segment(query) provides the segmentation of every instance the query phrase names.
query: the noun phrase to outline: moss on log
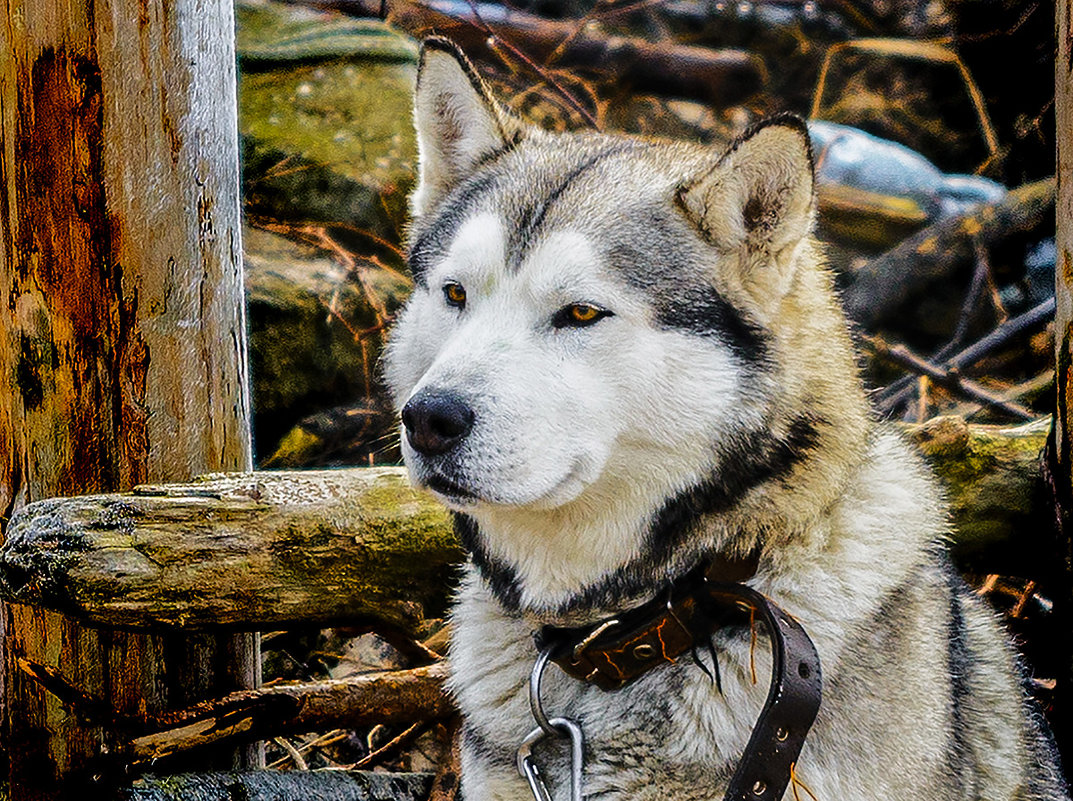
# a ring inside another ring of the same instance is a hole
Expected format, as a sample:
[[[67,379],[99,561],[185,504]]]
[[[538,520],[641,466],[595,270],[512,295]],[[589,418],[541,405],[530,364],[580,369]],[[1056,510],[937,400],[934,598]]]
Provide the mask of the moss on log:
[[[12,520],[7,544],[0,553],[0,595],[13,602],[47,607],[102,625],[142,628],[261,628],[292,623],[324,623],[375,618],[412,631],[423,616],[442,612],[455,566],[464,555],[452,532],[448,514],[430,497],[409,487],[402,468],[358,468],[344,470],[212,475],[191,484],[139,487],[134,493],[48,500],[29,505]],[[1041,528],[1032,521],[1039,475],[1038,457],[1047,435],[1047,420],[1016,428],[970,425],[957,418],[942,418],[907,430],[948,487],[955,529],[954,556],[972,570],[1034,576],[1046,571],[1044,550],[1038,547]]]
[[[1037,517],[1048,512],[1039,501],[1040,483],[1040,455],[1045,445],[1050,427],[1050,417],[1016,427],[969,425],[960,417],[938,417],[922,425],[907,427],[909,435],[931,464],[945,486],[954,527],[952,553],[959,567],[979,572],[1036,577],[1046,574],[1051,567],[1046,564],[1051,547],[1044,540],[1048,528]]]
[[[375,618],[411,630],[423,616],[442,613],[454,565],[464,558],[444,509],[425,494],[412,490],[400,468],[366,468],[349,470],[210,475],[193,483],[139,487],[134,493],[47,500],[30,505],[12,520],[0,562],[0,593],[13,602],[47,607],[99,624],[124,627],[205,629],[222,626],[254,628],[309,621],[326,622]]]

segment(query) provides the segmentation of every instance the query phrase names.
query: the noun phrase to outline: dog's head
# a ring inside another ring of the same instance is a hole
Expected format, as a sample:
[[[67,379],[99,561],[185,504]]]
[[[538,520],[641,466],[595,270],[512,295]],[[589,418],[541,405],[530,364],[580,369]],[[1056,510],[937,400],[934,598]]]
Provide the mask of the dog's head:
[[[807,131],[799,119],[785,116],[755,128],[726,151],[595,134],[552,134],[523,124],[501,107],[466,60],[446,41],[433,39],[423,49],[415,100],[420,170],[408,253],[416,287],[393,336],[385,368],[404,426],[403,452],[413,480],[495,531],[555,522],[579,532],[587,521],[615,529],[599,547],[610,564],[637,557],[668,500],[710,485],[724,507],[735,504],[765,481],[786,478],[800,449],[815,441],[817,420],[787,399],[803,392],[793,370],[782,369],[788,314],[794,314],[813,211],[813,177]],[[498,558],[517,564],[531,545],[508,533],[488,545]]]

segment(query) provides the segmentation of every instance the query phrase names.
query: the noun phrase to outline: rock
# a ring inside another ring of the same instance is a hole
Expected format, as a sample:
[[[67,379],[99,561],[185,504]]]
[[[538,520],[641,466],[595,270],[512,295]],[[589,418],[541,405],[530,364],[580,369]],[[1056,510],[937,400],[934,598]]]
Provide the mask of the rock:
[[[276,3],[241,0],[236,7],[238,52],[242,69],[239,88],[239,121],[244,147],[245,189],[248,212],[265,217],[331,223],[364,230],[397,244],[405,214],[405,199],[413,180],[416,149],[410,119],[412,90],[416,73],[417,43],[376,20],[357,20]]]
[[[273,453],[284,434],[301,420],[340,406],[358,407],[363,398],[371,416],[379,409],[388,414],[375,378],[381,341],[380,332],[373,332],[358,342],[355,334],[374,327],[380,321],[358,280],[329,256],[271,233],[247,227],[244,232],[247,295],[249,306],[250,354],[253,395],[255,446],[260,459]],[[403,276],[372,267],[360,267],[370,293],[389,315],[395,311],[409,293],[409,283]],[[277,461],[274,466],[290,466],[294,461]]]

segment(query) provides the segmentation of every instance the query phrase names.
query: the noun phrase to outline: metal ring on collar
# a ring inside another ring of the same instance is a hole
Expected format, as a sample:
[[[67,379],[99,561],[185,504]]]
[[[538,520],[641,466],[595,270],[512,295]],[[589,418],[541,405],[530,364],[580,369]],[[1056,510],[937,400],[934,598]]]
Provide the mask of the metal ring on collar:
[[[551,655],[552,647],[546,647],[539,652],[530,676],[529,689],[529,699],[532,716],[538,725],[546,734],[554,736],[562,736],[561,730],[553,725],[543,710],[541,696],[541,683],[543,674]]]

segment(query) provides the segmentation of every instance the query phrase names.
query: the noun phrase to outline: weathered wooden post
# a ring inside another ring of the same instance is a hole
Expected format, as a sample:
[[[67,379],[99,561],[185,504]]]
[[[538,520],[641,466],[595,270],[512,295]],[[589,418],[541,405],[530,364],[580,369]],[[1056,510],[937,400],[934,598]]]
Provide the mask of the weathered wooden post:
[[[1055,329],[1057,404],[1053,437],[1048,448],[1048,467],[1058,509],[1059,526],[1065,558],[1064,584],[1059,606],[1064,625],[1068,628],[1073,622],[1073,0],[1058,0],[1056,6],[1057,40],[1056,78],[1057,188],[1056,214],[1057,228],[1056,301]],[[1056,702],[1055,731],[1067,765],[1073,756],[1073,732],[1067,721],[1073,708],[1073,650],[1068,637],[1064,637],[1065,661],[1064,675],[1059,676]]]
[[[142,481],[184,481],[199,472],[251,468],[240,240],[232,0],[0,0],[0,481],[0,528],[25,503],[46,497],[125,489]],[[82,721],[19,670],[20,660],[54,667],[78,687],[128,713],[146,713],[257,682],[258,662],[253,635],[228,637],[148,636],[90,629],[62,616],[17,605],[0,609],[2,636],[0,779],[11,799],[72,799],[92,771],[93,757],[108,747],[103,731]]]

